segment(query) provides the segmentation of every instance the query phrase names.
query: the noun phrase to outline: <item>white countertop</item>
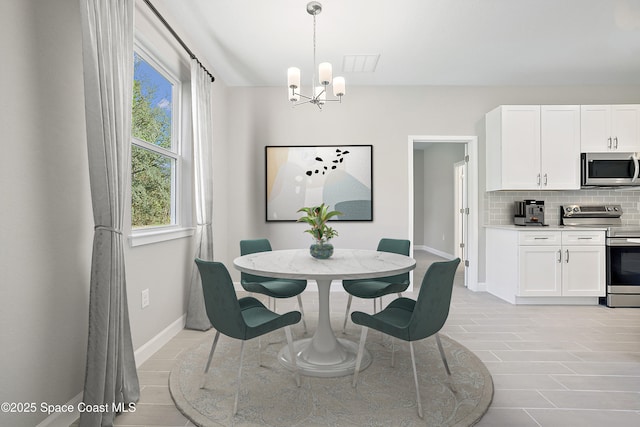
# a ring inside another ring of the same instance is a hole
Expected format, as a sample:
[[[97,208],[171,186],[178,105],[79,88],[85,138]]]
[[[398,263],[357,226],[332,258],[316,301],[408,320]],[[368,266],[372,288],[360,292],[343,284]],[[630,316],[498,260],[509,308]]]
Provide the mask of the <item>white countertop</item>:
[[[500,229],[518,231],[536,232],[543,231],[584,231],[588,230],[597,231],[606,231],[608,227],[604,226],[600,227],[596,227],[588,226],[590,227],[572,226],[557,225],[539,226],[520,226],[511,224],[509,225],[485,225],[484,228]]]

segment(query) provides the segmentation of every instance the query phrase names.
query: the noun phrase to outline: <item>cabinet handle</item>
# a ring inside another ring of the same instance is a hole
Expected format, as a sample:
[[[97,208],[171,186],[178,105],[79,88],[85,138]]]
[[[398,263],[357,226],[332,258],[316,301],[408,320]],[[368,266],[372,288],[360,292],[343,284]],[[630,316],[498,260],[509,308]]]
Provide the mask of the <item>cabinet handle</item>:
[[[569,263],[569,250],[567,249],[565,253],[566,257],[566,263]]]
[[[548,180],[547,173],[545,173],[544,176],[544,186],[547,186]]]
[[[558,255],[557,260],[558,263],[561,263],[562,259],[561,261],[562,255],[561,250],[558,250],[557,255]]]
[[[591,240],[594,238],[592,237],[578,237],[578,240]]]
[[[537,174],[537,185],[540,186],[541,182],[541,174]]]
[[[614,148],[617,149],[618,147],[618,138],[616,137],[614,137]]]
[[[547,240],[550,238],[546,237],[534,237],[534,240]]]
[[[611,149],[612,147],[612,139],[610,136],[608,139],[608,148]]]

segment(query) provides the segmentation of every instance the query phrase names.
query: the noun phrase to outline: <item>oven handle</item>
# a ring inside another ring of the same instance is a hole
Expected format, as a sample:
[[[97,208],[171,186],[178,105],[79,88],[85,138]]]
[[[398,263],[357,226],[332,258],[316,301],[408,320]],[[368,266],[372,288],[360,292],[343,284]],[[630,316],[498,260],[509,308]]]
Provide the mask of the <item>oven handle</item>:
[[[634,164],[634,173],[631,182],[636,182],[636,181],[638,178],[640,170],[639,169],[639,163],[637,153],[633,153],[631,158]]]
[[[608,238],[606,242],[607,246],[640,246],[640,238]]]

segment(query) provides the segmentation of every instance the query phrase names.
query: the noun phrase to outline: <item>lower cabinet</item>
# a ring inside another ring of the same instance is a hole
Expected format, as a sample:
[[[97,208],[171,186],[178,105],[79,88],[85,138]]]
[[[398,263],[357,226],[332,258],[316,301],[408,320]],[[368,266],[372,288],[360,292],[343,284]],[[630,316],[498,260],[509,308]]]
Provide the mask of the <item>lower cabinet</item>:
[[[597,304],[599,296],[605,296],[605,240],[604,231],[596,230],[574,231],[539,231],[511,229],[491,229],[487,229],[487,291],[513,303],[572,303]]]

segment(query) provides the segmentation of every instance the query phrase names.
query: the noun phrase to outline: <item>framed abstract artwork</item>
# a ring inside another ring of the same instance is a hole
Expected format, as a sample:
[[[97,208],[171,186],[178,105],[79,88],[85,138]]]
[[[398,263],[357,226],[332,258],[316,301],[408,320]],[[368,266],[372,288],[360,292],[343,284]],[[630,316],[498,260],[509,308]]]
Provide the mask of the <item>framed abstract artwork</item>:
[[[296,211],[302,207],[319,205],[323,203],[329,205],[331,210],[338,210],[343,214],[335,217],[334,221],[373,221],[372,178],[372,145],[329,145],[327,146],[265,146],[266,172],[266,221],[295,221],[302,215]]]

